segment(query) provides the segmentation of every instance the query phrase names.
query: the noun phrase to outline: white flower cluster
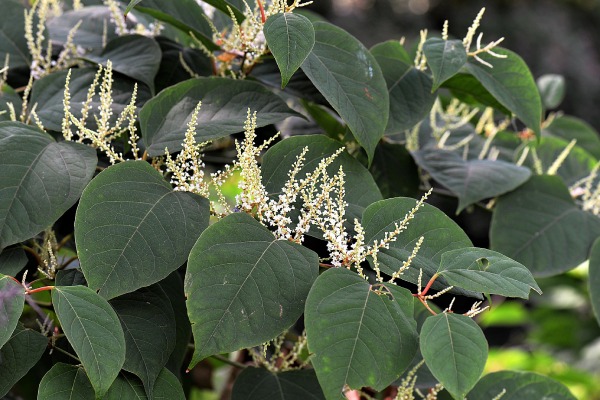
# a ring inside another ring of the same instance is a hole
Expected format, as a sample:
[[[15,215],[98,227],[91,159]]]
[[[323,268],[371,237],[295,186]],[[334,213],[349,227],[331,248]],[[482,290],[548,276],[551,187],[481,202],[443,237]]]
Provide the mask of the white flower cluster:
[[[151,37],[158,36],[164,27],[159,21],[155,21],[147,27],[140,23],[136,23],[132,29],[128,28],[125,18],[123,10],[121,10],[118,0],[103,0],[104,5],[107,6],[110,11],[110,20],[115,26],[115,33],[120,36],[135,34]],[[128,19],[135,21],[135,16],[131,15]],[[104,45],[106,45],[106,37],[104,40]]]

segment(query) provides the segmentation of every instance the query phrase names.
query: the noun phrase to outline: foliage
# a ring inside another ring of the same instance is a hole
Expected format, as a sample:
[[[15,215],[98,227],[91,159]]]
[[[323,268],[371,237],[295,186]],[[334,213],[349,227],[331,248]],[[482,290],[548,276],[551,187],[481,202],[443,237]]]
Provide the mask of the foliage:
[[[24,20],[2,18],[0,30],[19,39],[0,46],[6,61],[1,77],[0,126],[0,395],[36,392],[39,399],[190,398],[190,377],[223,364],[242,370],[221,383],[221,396],[237,399],[316,399],[365,398],[414,399],[422,390],[426,399],[574,398],[564,384],[532,372],[504,371],[483,375],[490,348],[478,317],[505,296],[528,300],[531,290],[543,294],[534,277],[547,277],[571,270],[590,258],[590,294],[595,313],[599,313],[600,225],[599,137],[591,127],[574,117],[545,111],[559,105],[564,93],[564,79],[549,75],[536,82],[520,56],[499,46],[502,39],[482,44],[482,9],[463,39],[451,39],[447,21],[439,38],[423,32],[415,46],[392,40],[367,49],[346,31],[301,10],[299,2],[242,3],[226,0],[161,2],[146,0],[96,2],[37,0],[28,9],[10,0],[8,7],[24,13]],[[477,239],[455,221],[478,211],[490,216],[490,249],[473,246]],[[441,198],[450,198],[452,207],[442,207]]]

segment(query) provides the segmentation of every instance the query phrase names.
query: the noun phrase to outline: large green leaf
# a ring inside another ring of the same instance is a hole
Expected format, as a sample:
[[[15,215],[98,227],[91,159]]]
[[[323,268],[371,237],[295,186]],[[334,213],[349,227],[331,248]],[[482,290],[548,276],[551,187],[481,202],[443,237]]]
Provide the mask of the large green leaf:
[[[413,260],[410,268],[399,277],[414,284],[418,283],[419,269],[423,270],[423,283],[427,282],[437,271],[440,263],[442,254],[448,251],[472,246],[470,239],[460,227],[440,210],[425,203],[420,210],[416,212],[407,229],[399,234],[396,240],[390,243],[389,249],[381,249],[378,255],[378,260],[382,272],[391,275],[400,269],[411,254],[420,237],[424,236],[424,241],[417,255]],[[395,225],[400,223],[408,212],[416,205],[416,200],[409,198],[393,198],[374,203],[365,210],[362,221],[365,231],[365,243],[370,244],[375,240],[380,241],[385,237],[385,233],[394,231]],[[433,284],[433,289],[442,289],[448,286],[442,277]],[[457,290],[461,293],[478,296],[478,294]]]
[[[460,73],[445,81],[442,85],[443,88],[449,89],[454,96],[461,101],[474,106],[486,106],[491,107],[505,114],[510,115],[512,112],[502,105],[474,76],[464,73]]]
[[[497,196],[513,190],[525,182],[530,177],[531,173],[529,169],[508,162],[497,160],[465,160],[457,153],[446,150],[431,148],[426,148],[413,153],[414,158],[418,165],[429,173],[431,177],[457,195],[459,201],[457,214],[466,207],[481,200]]]
[[[310,291],[306,305],[305,320],[309,351],[313,354],[311,360],[322,388],[327,399],[344,399],[343,390],[347,386],[356,390],[366,385],[380,391],[397,379],[410,363],[417,350],[416,322],[413,317],[413,298],[408,290],[392,284],[371,285],[358,275],[344,268],[333,268],[320,275]]]
[[[0,250],[7,246],[30,238],[50,226],[77,201],[87,183],[92,178],[97,162],[95,151],[84,145],[65,141],[57,143],[52,137],[33,127],[17,122],[0,122],[0,168],[2,175],[0,182]]]
[[[25,8],[22,3],[15,1],[3,1],[3,13],[5,17],[0,19],[0,64],[4,66],[4,60],[9,56],[9,65],[11,69],[14,68],[28,66],[31,60],[26,39],[24,36],[25,28],[23,15]]]
[[[198,118],[198,127],[196,137],[198,143],[222,137],[242,131],[247,115],[248,108],[257,112],[257,126],[263,126],[280,121],[290,116],[299,115],[287,107],[283,100],[256,82],[221,78],[198,78],[185,81],[164,90],[145,104],[140,113],[140,126],[150,156],[164,155],[166,146],[170,152],[180,151],[189,120],[199,100],[203,102]]]
[[[467,55],[466,50],[461,40],[445,40],[438,38],[430,38],[423,44],[423,52],[427,59],[427,63],[431,70],[433,75],[433,84],[432,91],[436,90],[441,84],[456,74],[464,65],[467,61]]]
[[[37,398],[47,400],[62,400],[66,399],[73,400],[92,400],[96,399],[94,390],[87,376],[83,367],[60,363],[56,363],[44,376],[39,385]]]
[[[195,343],[195,350],[191,366],[210,355],[234,351],[239,349],[258,345],[272,339],[295,322],[303,312],[305,299],[311,286],[318,274],[318,255],[312,251],[289,241],[277,240],[271,232],[246,213],[234,213],[212,225],[201,235],[190,254],[186,273],[185,286],[187,305]]]
[[[0,274],[8,275],[14,277],[27,265],[28,259],[23,249],[19,246],[7,248],[0,252]]]
[[[487,359],[488,345],[485,336],[477,324],[470,318],[463,315],[448,313],[441,313],[427,319],[423,325],[420,335],[420,348],[426,363],[431,372],[451,395],[458,400],[463,400],[468,392],[472,389],[479,379],[483,371]]]
[[[485,53],[478,55],[481,59],[493,65],[493,68],[474,62],[467,63],[466,68],[496,99],[500,103],[514,114],[539,136],[541,135],[542,104],[538,89],[529,69],[521,57],[511,51],[497,47],[493,51],[507,58],[497,58]]]
[[[411,197],[417,195],[420,182],[418,168],[408,150],[402,144],[383,142],[378,143],[375,153],[375,158],[369,169],[378,186],[381,191],[384,198],[398,197],[400,196]]]
[[[99,291],[100,295],[108,299],[124,294],[160,281],[184,263],[196,239],[208,224],[209,208],[207,200],[195,194],[172,190],[161,174],[144,161],[128,161],[110,167],[94,178],[83,193],[75,218],[75,237],[82,270],[90,287]]]
[[[592,155],[597,158],[600,158],[600,135],[593,127],[586,122],[576,117],[562,115],[555,118],[550,125],[544,128],[543,133],[551,136],[558,137],[570,142],[573,138],[577,140],[577,146],[578,146],[586,150]]]
[[[25,329],[21,326],[17,326],[12,335],[9,341],[0,348],[0,398],[7,394],[14,384],[20,380],[31,368],[35,366],[42,356],[48,345],[48,339],[40,333],[30,329]]]
[[[166,364],[175,345],[176,337],[175,316],[168,297],[157,284],[147,288],[140,289],[133,293],[129,293],[115,298],[110,301],[117,314],[122,325],[125,337],[126,357],[123,369],[136,375],[142,380],[148,397],[152,398],[155,381]]]
[[[144,391],[143,384],[135,376],[125,373],[121,373],[116,379],[110,389],[102,400],[123,400],[127,399],[146,400],[148,399]],[[164,367],[156,380],[154,387],[154,395],[149,399],[158,400],[185,400],[185,395],[181,384],[173,374]]]
[[[519,297],[527,299],[531,288],[541,294],[541,290],[526,267],[519,263],[499,253],[483,248],[472,247],[454,250],[444,253],[437,273],[445,278],[448,284],[476,292],[483,292],[487,294],[498,294],[508,297]]]
[[[125,361],[126,352],[124,334],[117,315],[109,303],[90,288],[83,286],[63,286],[52,289],[52,301],[57,315],[66,336],[82,363],[86,371],[97,397],[102,397],[108,390],[117,376]]]
[[[490,231],[491,248],[516,260],[523,264],[536,276],[548,276],[568,271],[587,259],[592,242],[600,235],[600,218],[577,208],[560,177],[554,176],[532,176],[529,181],[514,191],[499,198],[493,216]]]
[[[315,33],[312,23],[305,17],[299,14],[287,13],[280,13],[270,16],[267,20],[264,26],[263,31],[268,45],[278,65],[281,72],[282,79],[281,88],[285,87],[294,73],[302,64],[313,48],[315,41]]]
[[[36,81],[33,86],[30,100],[30,104],[37,104],[36,111],[45,128],[51,130],[60,132],[62,128],[62,122],[64,115],[63,99],[66,79],[68,71],[59,71],[46,76]],[[81,104],[86,101],[88,91],[94,79],[97,70],[93,68],[72,69],[69,88],[71,96],[71,112],[77,118],[81,118]],[[135,82],[125,76],[113,75],[112,97],[113,101],[111,108],[113,114],[110,121],[116,121],[117,117],[130,102]],[[95,129],[96,123],[93,117],[94,110],[98,110],[100,103],[99,96],[95,96],[90,104],[91,111],[86,125],[91,129]],[[149,89],[143,86],[138,88],[136,104],[138,107],[151,97]]]
[[[16,327],[24,307],[25,292],[22,286],[11,278],[0,274],[0,348],[10,339]]]
[[[591,302],[595,317],[600,323],[600,238],[595,240],[595,241],[591,249],[589,257],[589,290]]]
[[[488,400],[496,397],[505,390],[505,392],[501,397],[502,400],[517,400],[532,399],[555,400],[576,400],[576,397],[570,392],[568,388],[561,383],[551,378],[533,372],[513,371],[500,371],[488,374],[482,378],[468,395],[468,400]]]
[[[341,148],[342,144],[337,141],[328,138],[322,135],[303,135],[287,138],[271,148],[265,153],[261,167],[263,183],[268,193],[275,198],[281,194],[285,184],[289,178],[288,173],[293,167],[297,157],[306,146],[309,150],[306,155],[304,165],[297,175],[297,179],[303,179],[309,173],[315,170],[322,159],[330,156]],[[352,230],[354,226],[354,219],[360,219],[365,208],[372,203],[382,199],[381,195],[375,182],[366,168],[346,152],[342,152],[327,168],[328,175],[335,175],[341,166],[345,174],[346,183],[345,187],[346,191],[344,200],[349,204],[346,210],[347,229]],[[290,213],[293,223],[297,222],[298,212],[297,208]],[[307,233],[317,237],[322,237],[316,228]]]
[[[154,79],[159,69],[161,58],[161,51],[159,46],[155,40],[141,35],[129,35],[118,37],[108,43],[99,55],[87,55],[84,59],[106,66],[108,60],[111,61],[113,70],[145,84],[154,92]]]
[[[325,398],[313,369],[305,369],[274,373],[263,368],[254,368],[250,367],[243,370],[241,374],[236,378],[232,391],[232,400],[324,400]]]
[[[413,62],[404,48],[396,41],[388,41],[372,47],[371,52],[380,66],[388,88],[390,109],[388,122],[385,131],[387,137],[399,134],[412,127],[422,120],[429,114],[436,97],[432,92],[432,80],[428,75],[414,67]]]
[[[385,81],[380,68],[375,59],[359,41],[345,31],[327,22],[315,22],[315,44],[311,52],[302,65],[302,69],[312,82],[347,124],[360,145],[366,150],[368,157],[371,162],[376,145],[383,135],[388,120],[389,106],[389,97]]]

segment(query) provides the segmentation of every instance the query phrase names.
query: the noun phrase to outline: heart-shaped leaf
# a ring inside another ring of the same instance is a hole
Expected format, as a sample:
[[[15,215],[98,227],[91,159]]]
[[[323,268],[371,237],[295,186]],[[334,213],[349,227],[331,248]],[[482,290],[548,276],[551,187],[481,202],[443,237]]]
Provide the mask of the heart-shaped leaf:
[[[494,68],[474,62],[467,63],[466,68],[496,99],[500,103],[514,114],[539,136],[541,135],[541,127],[542,107],[540,95],[535,82],[526,64],[519,55],[504,48],[496,47],[493,52],[507,57],[498,59],[484,52],[478,56]]]
[[[166,364],[175,345],[176,335],[174,313],[167,296],[157,284],[115,298],[110,301],[118,316],[124,331],[125,337],[126,357],[123,369],[136,375],[142,380],[148,397],[152,398],[155,381]]]
[[[536,276],[549,276],[570,270],[588,258],[589,251],[593,242],[600,234],[600,218],[577,207],[560,177],[540,175],[531,177],[529,181],[514,191],[499,198],[492,219],[490,231],[491,248],[516,260],[524,265]]]
[[[314,46],[315,40],[315,33],[312,23],[305,17],[299,14],[287,13],[280,13],[270,16],[267,20],[264,26],[263,31],[269,47],[278,65],[281,72],[281,85],[282,89],[286,86],[292,76],[302,64]]]
[[[208,224],[209,208],[207,200],[195,194],[173,190],[160,173],[144,161],[127,161],[108,168],[95,177],[83,193],[75,218],[75,237],[82,270],[90,287],[99,291],[100,295],[108,299],[133,291],[160,281],[184,263],[196,239]]]
[[[440,313],[440,314],[427,318],[421,330],[420,337],[420,348],[426,363],[431,372],[450,394],[457,400],[463,400],[468,392],[475,386],[483,371],[488,356],[488,346],[485,336],[477,324],[469,317],[462,315],[450,313]]]
[[[531,288],[541,295],[541,290],[526,267],[519,263],[497,252],[482,248],[471,247],[449,251],[443,254],[438,272],[439,275],[444,277],[449,285],[454,285],[468,290],[490,294],[498,294],[508,297],[519,297],[527,299]]]
[[[576,400],[576,397],[570,392],[568,388],[561,383],[551,378],[533,372],[515,371],[500,371],[488,374],[482,378],[468,395],[468,400],[488,400],[496,397],[503,393],[501,399],[506,400],[540,399],[549,400]]]
[[[467,61],[467,54],[464,46],[461,40],[445,40],[438,38],[429,38],[423,45],[423,52],[426,57],[428,66],[430,67],[433,75],[433,84],[432,91],[434,91],[444,82],[456,74],[464,66]]]
[[[16,327],[20,317],[23,311],[25,295],[25,291],[21,285],[8,276],[2,275],[0,273],[0,348],[10,339]]]
[[[285,400],[325,400],[323,393],[313,369],[307,369],[287,371],[278,373],[274,373],[263,368],[255,368],[251,367],[243,370],[240,375],[236,378],[232,391],[232,400],[262,400],[274,398]]]
[[[365,149],[371,162],[376,145],[383,135],[387,124],[389,108],[389,97],[384,78],[377,62],[368,50],[355,38],[345,31],[327,22],[314,22],[315,44],[311,52],[302,65],[302,69],[312,82],[347,124],[359,144]]]
[[[497,196],[513,190],[525,182],[530,177],[531,173],[529,169],[508,162],[497,160],[465,160],[457,153],[446,150],[430,148],[426,148],[413,153],[414,158],[417,164],[428,172],[435,180],[449,189],[459,198],[457,214],[466,207],[481,200]]]
[[[312,251],[289,241],[277,240],[271,232],[246,213],[234,213],[207,228],[197,241],[189,256],[185,282],[188,312],[196,345],[190,367],[209,355],[234,351],[239,349],[258,345],[272,339],[295,322],[303,312],[305,299],[311,286],[318,274],[318,255]]]
[[[48,338],[36,331],[24,328],[19,324],[12,334],[9,341],[4,344],[0,349],[0,398],[4,397],[12,387],[16,383],[39,361],[46,349],[48,344]]]
[[[287,107],[283,100],[256,82],[221,78],[198,78],[185,81],[164,90],[145,104],[140,113],[140,127],[150,156],[163,155],[167,147],[170,153],[181,150],[187,124],[198,102],[202,101],[201,111],[198,115],[198,128],[195,140],[199,143],[243,131],[248,108],[257,112],[257,126],[263,126],[280,121],[290,116],[299,115]]]
[[[410,363],[417,350],[416,322],[413,317],[413,298],[409,291],[396,285],[388,284],[371,285],[357,274],[343,268],[333,268],[321,274],[311,289],[306,304],[305,321],[309,350],[313,355],[311,360],[324,393],[327,399],[342,399],[345,387],[356,389],[366,386],[381,390],[397,379]]]
[[[73,400],[95,400],[95,392],[87,376],[83,367],[65,364],[61,363],[57,363],[46,373],[40,382],[38,390],[38,399],[53,400],[62,400],[66,399]]]
[[[78,200],[84,188],[93,176],[97,161],[94,149],[84,145],[65,141],[58,143],[50,136],[36,128],[17,122],[0,122],[0,168],[2,175],[0,182],[0,250],[8,245],[20,242],[30,238],[51,225]]]
[[[123,330],[116,313],[108,302],[91,289],[84,286],[63,286],[52,289],[52,301],[54,308],[65,334],[83,365],[93,387],[97,398],[101,398],[108,390],[117,376],[125,361],[125,342]]]

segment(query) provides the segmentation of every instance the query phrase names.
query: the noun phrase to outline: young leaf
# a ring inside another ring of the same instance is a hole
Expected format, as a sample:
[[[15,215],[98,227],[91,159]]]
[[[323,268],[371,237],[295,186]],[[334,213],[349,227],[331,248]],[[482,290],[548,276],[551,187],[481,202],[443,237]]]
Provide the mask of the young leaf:
[[[477,324],[470,318],[463,315],[448,313],[440,313],[425,320],[420,335],[420,348],[426,363],[431,372],[451,395],[458,400],[463,400],[468,392],[474,387],[481,375],[487,359],[488,345],[485,336]]]
[[[126,356],[123,369],[136,375],[142,380],[147,396],[152,398],[155,381],[166,364],[175,345],[176,337],[174,313],[167,296],[157,284],[147,288],[143,288],[133,293],[129,293],[115,298],[110,301],[118,316],[124,331],[125,337]]]
[[[2,275],[0,273],[0,348],[10,339],[16,327],[20,317],[23,311],[25,295],[25,291],[21,285],[8,276]]]
[[[511,51],[497,47],[493,51],[507,58],[497,58],[485,53],[480,54],[479,57],[494,66],[493,68],[474,62],[467,63],[466,68],[500,103],[514,114],[539,137],[541,132],[542,105],[538,89],[529,69],[521,57]]]
[[[550,125],[544,128],[543,133],[550,136],[561,138],[569,142],[573,139],[577,139],[577,145],[587,151],[593,156],[600,159],[600,134],[590,125],[586,122],[576,117],[562,115],[553,119]]]
[[[396,240],[390,243],[389,249],[381,249],[378,256],[379,264],[382,272],[391,275],[400,269],[412,252],[419,238],[423,235],[424,239],[423,244],[413,261],[410,268],[403,273],[400,278],[414,284],[418,283],[419,270],[423,269],[423,282],[427,282],[438,269],[442,254],[448,251],[472,246],[470,239],[460,227],[440,210],[428,204],[423,204],[422,208],[416,212],[407,229],[397,236]],[[371,243],[375,240],[382,240],[387,232],[393,231],[396,224],[401,222],[405,216],[416,204],[416,200],[409,198],[393,198],[374,203],[365,210],[362,221],[365,231],[365,243]],[[443,278],[439,278],[442,280],[434,282],[433,289],[441,289],[447,287]],[[477,293],[461,291],[462,294],[479,297]]]
[[[287,13],[281,13],[270,16],[267,20],[264,26],[263,31],[268,45],[278,65],[281,72],[281,89],[285,87],[294,73],[302,64],[313,48],[315,41],[315,33],[312,23],[305,17],[299,14]]]
[[[313,355],[311,359],[321,386],[327,399],[342,399],[345,385],[353,389],[369,386],[377,390],[381,390],[393,382],[409,365],[417,350],[416,322],[413,317],[413,298],[408,290],[391,284],[371,285],[357,274],[343,268],[332,268],[321,274],[311,289],[306,303],[305,320],[309,350]]]
[[[47,400],[62,400],[66,399],[73,400],[95,400],[95,392],[84,370],[81,366],[77,366],[60,363],[56,363],[44,376],[39,385],[37,398]]]
[[[527,299],[531,288],[541,295],[541,290],[526,267],[519,263],[497,252],[482,248],[471,247],[449,251],[443,254],[438,272],[439,275],[444,277],[449,285],[454,285],[461,288],[477,292],[483,292],[487,294],[498,294],[508,297],[519,297]]]
[[[54,308],[65,334],[83,365],[86,371],[97,397],[102,397],[108,390],[117,376],[125,360],[125,343],[124,334],[117,315],[108,302],[86,286],[63,286],[52,289],[52,300]]]
[[[313,251],[289,241],[276,240],[272,233],[252,217],[244,213],[234,213],[207,228],[197,241],[189,256],[185,282],[188,312],[196,345],[191,367],[209,355],[234,351],[239,349],[258,345],[272,339],[295,322],[303,312],[305,299],[311,286],[318,274],[318,256]]]
[[[0,250],[9,245],[29,239],[52,224],[78,200],[84,188],[93,175],[97,161],[95,151],[91,148],[81,144],[63,141],[58,143],[50,136],[33,127],[17,122],[0,122],[0,169],[3,175],[0,184]]]
[[[26,265],[28,261],[27,257],[24,250],[19,246],[7,248],[0,252],[0,274],[8,275],[15,277]]]
[[[389,109],[389,98],[386,85],[380,68],[373,56],[369,52],[358,40],[340,28],[326,22],[315,22],[314,26],[315,32],[315,44],[311,52],[302,65],[302,69],[312,82],[347,124],[358,142],[366,151],[371,162],[376,145],[383,135],[387,124]]]
[[[173,190],[160,174],[145,161],[127,161],[108,168],[95,177],[83,193],[75,218],[75,238],[82,270],[90,287],[99,291],[100,295],[108,299],[133,291],[160,281],[184,263],[196,239],[208,224],[209,208],[207,200],[195,194]]]
[[[505,392],[500,399],[504,400],[542,399],[547,400],[576,400],[576,397],[570,392],[568,388],[561,383],[551,378],[533,372],[511,371],[501,371],[488,374],[482,378],[468,395],[468,400],[487,400],[498,397],[503,391]]]
[[[12,387],[16,383],[33,367],[37,364],[48,345],[48,339],[40,333],[30,329],[26,329],[18,325],[12,334],[9,341],[4,344],[0,349],[0,398],[4,397]]]
[[[263,368],[256,368],[250,367],[243,370],[240,375],[236,378],[232,391],[232,400],[262,400],[274,398],[282,400],[325,400],[323,393],[316,376],[314,369],[305,369],[274,373]]]
[[[259,127],[278,122],[290,116],[299,116],[288,107],[283,100],[257,82],[220,78],[198,78],[185,81],[164,90],[151,100],[146,103],[140,112],[140,128],[150,156],[164,155],[166,146],[171,153],[181,150],[187,124],[200,98],[202,102],[201,110],[198,116],[198,131],[195,138],[198,143],[227,136],[242,131],[248,108],[258,113],[257,125]]]
[[[430,38],[423,44],[423,52],[427,59],[427,64],[431,69],[433,76],[433,83],[432,92],[436,90],[441,84],[456,74],[464,66],[467,61],[467,54],[464,46],[461,40],[445,40],[438,38]]]
[[[591,249],[589,257],[589,289],[591,302],[595,317],[600,323],[600,238],[595,240],[595,241]]]
[[[530,177],[531,173],[529,169],[508,162],[497,160],[465,160],[458,154],[451,151],[434,148],[426,148],[413,153],[413,157],[419,166],[424,169],[438,182],[456,194],[459,200],[457,214],[461,212],[464,208],[481,200],[497,196],[513,190],[525,182]]]
[[[381,69],[386,82],[389,95],[389,119],[385,131],[386,136],[397,135],[414,126],[428,115],[432,107],[436,97],[432,92],[432,80],[428,75],[414,67],[413,61],[401,44],[396,41],[388,41],[374,46],[370,51],[375,58]]]
[[[556,74],[547,74],[539,77],[536,82],[539,90],[543,105],[547,109],[553,109],[559,106],[563,101],[565,94],[565,80],[563,76]]]
[[[499,198],[493,215],[490,231],[491,248],[523,264],[536,276],[551,276],[570,270],[587,259],[591,245],[600,234],[600,218],[578,208],[559,176],[532,176],[522,187]]]

